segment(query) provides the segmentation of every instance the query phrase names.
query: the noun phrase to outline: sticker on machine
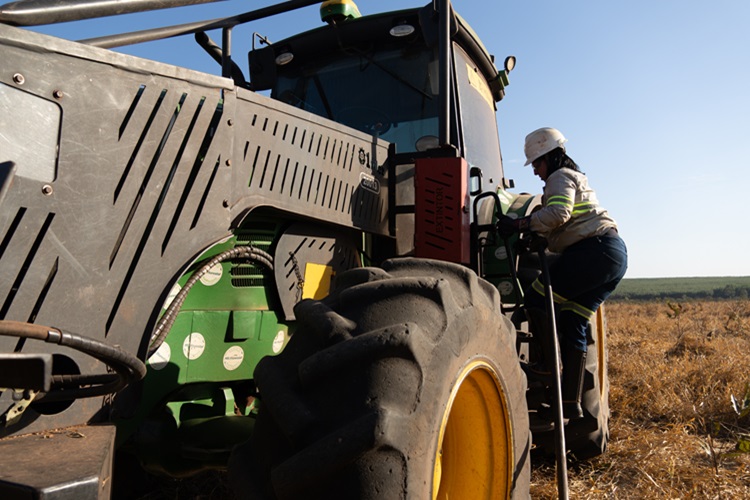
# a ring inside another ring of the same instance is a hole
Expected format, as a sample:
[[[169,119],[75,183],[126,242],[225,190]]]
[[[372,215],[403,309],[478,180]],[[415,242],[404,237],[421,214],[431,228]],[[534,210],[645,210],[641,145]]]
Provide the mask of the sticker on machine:
[[[507,281],[503,281],[498,284],[498,288],[502,296],[508,296],[512,294],[514,290],[513,284]]]
[[[280,330],[275,337],[272,345],[272,349],[275,354],[278,354],[283,349],[285,340],[285,332]]]
[[[163,342],[156,352],[148,359],[148,364],[152,369],[156,370],[160,370],[164,368],[169,362],[171,358],[171,349],[169,345],[165,342]]]
[[[212,286],[219,282],[222,276],[223,272],[223,268],[221,263],[217,263],[208,270],[200,279],[201,283],[206,286]]]
[[[163,306],[163,310],[167,310],[181,290],[181,286],[177,283],[175,283],[175,284],[170,291],[167,297]]]
[[[232,371],[238,368],[241,364],[244,358],[244,350],[239,346],[231,346],[225,353],[223,357],[223,364],[226,370]]]
[[[499,260],[506,260],[508,256],[507,251],[505,247],[499,247],[495,250],[494,254],[495,258]]]
[[[198,359],[203,353],[206,345],[204,336],[200,333],[194,332],[189,335],[185,340],[183,344],[183,352],[186,358],[190,360]]]

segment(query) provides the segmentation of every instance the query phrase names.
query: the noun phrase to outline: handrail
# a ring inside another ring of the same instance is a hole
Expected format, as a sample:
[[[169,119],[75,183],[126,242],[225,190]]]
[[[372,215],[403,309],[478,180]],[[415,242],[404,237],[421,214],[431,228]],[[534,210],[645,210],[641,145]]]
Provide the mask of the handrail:
[[[81,43],[103,48],[111,48],[159,40],[172,37],[193,34],[211,30],[232,28],[238,25],[316,4],[321,0],[287,0],[287,1],[245,13],[239,15],[164,27],[82,40]]]
[[[216,2],[225,0],[18,0],[13,2],[0,6],[0,23],[18,26],[34,26],[59,23],[156,10]]]

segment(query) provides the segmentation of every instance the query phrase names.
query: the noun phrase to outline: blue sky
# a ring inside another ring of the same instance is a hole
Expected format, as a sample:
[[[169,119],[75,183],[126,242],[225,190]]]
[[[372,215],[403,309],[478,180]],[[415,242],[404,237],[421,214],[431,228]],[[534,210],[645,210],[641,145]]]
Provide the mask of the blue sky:
[[[748,154],[744,151],[750,126],[750,102],[744,87],[750,76],[750,1],[687,2],[674,0],[605,1],[601,0],[512,0],[500,1],[454,0],[454,7],[471,24],[500,65],[506,55],[515,55],[518,61],[505,99],[499,104],[498,121],[506,175],[516,181],[516,191],[541,192],[542,184],[524,164],[523,145],[525,134],[541,126],[557,127],[568,137],[568,153],[586,172],[602,203],[616,220],[629,249],[630,263],[627,277],[750,276],[750,234],[744,214],[750,181]],[[36,28],[43,32],[74,39],[233,15],[269,5],[271,1],[231,0],[214,4]],[[244,70],[253,30],[276,40],[320,25],[317,6],[235,29],[233,53]],[[121,49],[125,52],[216,73],[220,69],[189,37]],[[358,5],[363,14],[424,5],[427,0],[358,0]]]

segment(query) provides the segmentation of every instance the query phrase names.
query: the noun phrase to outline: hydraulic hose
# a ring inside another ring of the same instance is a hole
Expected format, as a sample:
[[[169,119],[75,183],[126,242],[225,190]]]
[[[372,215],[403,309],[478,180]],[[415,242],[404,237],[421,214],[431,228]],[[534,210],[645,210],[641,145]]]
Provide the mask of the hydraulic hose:
[[[261,264],[273,271],[273,257],[267,252],[251,246],[237,246],[215,256],[197,270],[188,280],[173,300],[157,324],[152,335],[149,346],[148,357],[154,354],[162,344],[174,323],[179,312],[191,288],[214,266],[226,260],[247,259]]]
[[[56,328],[14,321],[0,320],[0,335],[43,341],[68,347],[91,356],[101,361],[115,371],[114,373],[87,375],[56,375],[52,376],[53,390],[43,396],[45,401],[73,399],[100,396],[117,392],[129,384],[143,378],[146,373],[145,364],[136,357],[118,348],[88,337],[60,330]]]
[[[112,369],[115,373],[52,375],[52,390],[39,399],[47,402],[100,396],[115,393],[131,383],[142,379],[146,373],[146,366],[140,359],[118,348],[85,336],[64,331],[57,328],[15,321],[0,320],[0,336],[5,336],[36,340],[68,347],[96,358]],[[234,259],[248,259],[273,269],[273,257],[266,252],[251,246],[239,246],[221,253],[211,259],[194,273],[170,305],[160,320],[151,339],[149,356],[154,353],[163,342],[172,326],[179,311],[191,287],[214,266],[222,261]]]

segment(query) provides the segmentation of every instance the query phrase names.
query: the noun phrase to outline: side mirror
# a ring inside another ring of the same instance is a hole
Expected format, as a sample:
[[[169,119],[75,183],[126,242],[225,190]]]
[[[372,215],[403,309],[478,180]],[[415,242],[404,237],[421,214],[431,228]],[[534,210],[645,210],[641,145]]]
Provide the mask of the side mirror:
[[[480,167],[471,167],[469,173],[469,190],[471,196],[475,196],[482,193],[482,183],[483,173]]]
[[[257,91],[271,89],[275,85],[277,78],[276,58],[274,48],[269,46],[250,51],[248,55],[250,78],[250,83],[252,90]]]

